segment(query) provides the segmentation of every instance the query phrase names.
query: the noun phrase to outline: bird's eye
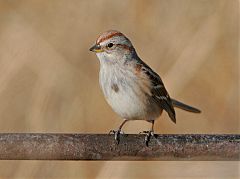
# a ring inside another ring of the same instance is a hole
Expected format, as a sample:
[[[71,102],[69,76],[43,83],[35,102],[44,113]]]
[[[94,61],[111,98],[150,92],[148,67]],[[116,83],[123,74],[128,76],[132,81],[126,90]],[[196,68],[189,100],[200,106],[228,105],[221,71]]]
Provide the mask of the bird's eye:
[[[113,43],[108,43],[107,46],[109,48],[113,47]]]

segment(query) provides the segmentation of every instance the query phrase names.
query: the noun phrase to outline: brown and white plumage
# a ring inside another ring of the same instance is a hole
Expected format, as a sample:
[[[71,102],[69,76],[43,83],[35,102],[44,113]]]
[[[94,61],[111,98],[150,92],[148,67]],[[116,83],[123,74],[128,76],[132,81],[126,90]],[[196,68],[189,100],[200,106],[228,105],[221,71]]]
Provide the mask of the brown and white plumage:
[[[192,112],[198,113],[201,112],[197,109],[172,99],[170,97],[159,75],[153,71],[150,67],[139,58],[132,44],[128,38],[119,31],[110,30],[99,36],[94,46],[89,50],[95,52],[100,62],[100,74],[99,81],[105,97],[107,101],[116,113],[120,115],[124,119],[124,121],[115,133],[115,139],[119,141],[119,134],[123,125],[130,120],[145,120],[154,124],[154,120],[160,116],[163,110],[167,112],[171,120],[176,124],[176,117],[174,107],[177,107]],[[149,134],[146,140],[146,143],[149,139]],[[153,124],[152,129],[150,132],[153,132]]]

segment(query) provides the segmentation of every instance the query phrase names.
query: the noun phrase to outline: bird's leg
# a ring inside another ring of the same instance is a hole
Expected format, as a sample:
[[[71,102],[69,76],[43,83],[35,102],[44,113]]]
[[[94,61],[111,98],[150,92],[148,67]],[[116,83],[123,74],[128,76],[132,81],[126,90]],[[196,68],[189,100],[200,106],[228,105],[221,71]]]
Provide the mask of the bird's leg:
[[[154,120],[152,120],[151,123],[152,123],[151,130],[147,131],[146,130],[145,143],[147,147],[150,140],[151,136],[154,136]]]
[[[154,136],[154,120],[151,121],[148,121],[152,123],[151,130],[147,131],[140,132],[140,135],[142,133],[146,135],[144,140],[147,147],[150,140],[151,136]]]
[[[114,138],[116,141],[118,145],[120,141],[120,134],[124,134],[123,133],[121,130],[125,123],[129,121],[130,120],[125,119],[121,124],[118,129],[119,130],[112,130],[109,132],[110,134],[113,133],[114,134]]]

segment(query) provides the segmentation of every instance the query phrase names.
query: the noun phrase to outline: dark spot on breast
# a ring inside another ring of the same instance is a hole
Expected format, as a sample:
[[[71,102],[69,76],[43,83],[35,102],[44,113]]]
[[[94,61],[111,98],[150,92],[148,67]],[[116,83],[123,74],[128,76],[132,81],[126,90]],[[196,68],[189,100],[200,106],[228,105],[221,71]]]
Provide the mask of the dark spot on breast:
[[[112,90],[113,90],[117,93],[119,90],[119,88],[117,84],[112,84],[111,86]]]

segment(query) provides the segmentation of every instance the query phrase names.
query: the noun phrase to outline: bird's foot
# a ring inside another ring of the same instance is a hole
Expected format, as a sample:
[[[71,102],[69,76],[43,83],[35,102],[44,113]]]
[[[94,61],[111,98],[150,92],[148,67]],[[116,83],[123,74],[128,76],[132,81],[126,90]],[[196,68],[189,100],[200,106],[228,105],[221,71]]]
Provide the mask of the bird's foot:
[[[114,138],[117,144],[119,144],[120,140],[120,135],[125,133],[122,132],[124,131],[118,130],[112,130],[108,133],[110,134],[114,134]]]
[[[144,139],[146,146],[148,146],[149,142],[151,138],[151,137],[155,137],[154,131],[150,130],[151,131],[145,131],[138,133],[141,134],[145,134],[145,138]]]

